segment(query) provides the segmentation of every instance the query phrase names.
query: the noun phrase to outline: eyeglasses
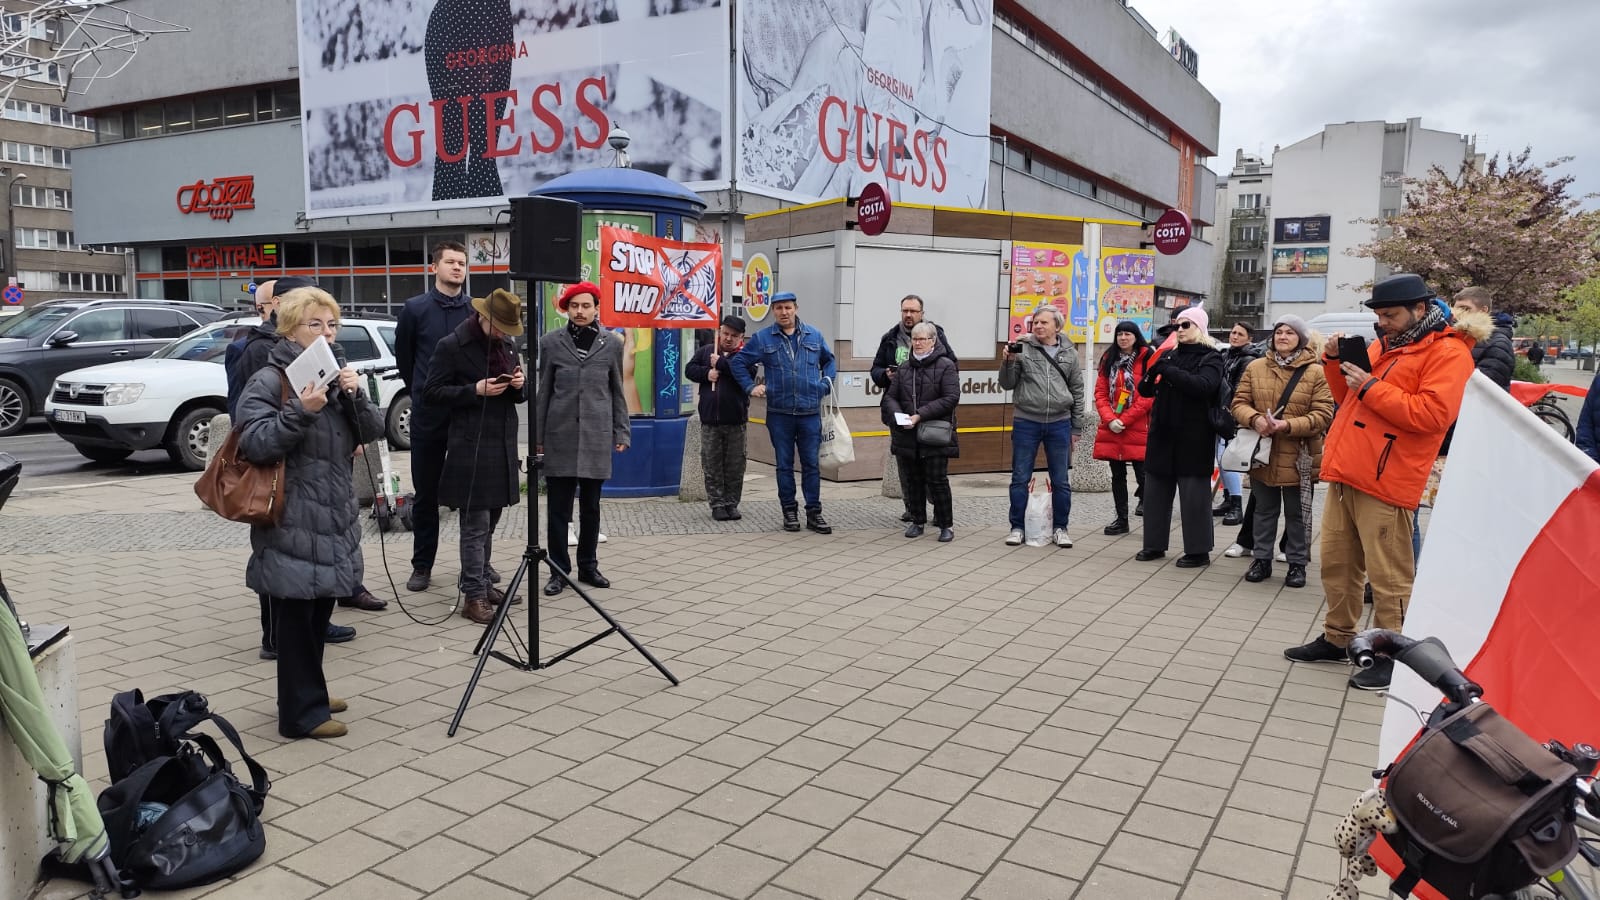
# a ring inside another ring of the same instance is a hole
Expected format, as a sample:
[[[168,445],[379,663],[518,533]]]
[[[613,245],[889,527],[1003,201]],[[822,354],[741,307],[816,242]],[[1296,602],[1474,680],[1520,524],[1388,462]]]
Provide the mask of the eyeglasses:
[[[300,323],[299,327],[303,327],[315,331],[337,331],[340,323],[336,320],[331,321],[313,320],[308,320]]]
[[[1178,322],[1175,326],[1177,330],[1185,330],[1190,328],[1197,327],[1191,322],[1186,320]]]
[[[914,343],[928,343],[934,341],[934,337],[929,337],[913,336],[910,340]]]

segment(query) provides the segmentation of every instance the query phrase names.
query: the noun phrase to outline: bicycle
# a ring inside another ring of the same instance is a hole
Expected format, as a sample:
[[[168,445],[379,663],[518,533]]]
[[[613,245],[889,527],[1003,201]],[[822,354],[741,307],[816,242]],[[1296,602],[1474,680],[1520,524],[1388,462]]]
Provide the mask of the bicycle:
[[[1569,443],[1575,440],[1576,431],[1569,417],[1555,402],[1555,393],[1548,393],[1527,407],[1533,414]]]
[[[1540,420],[1569,443],[1575,441],[1576,431],[1570,419],[1557,403],[1558,394],[1581,399],[1587,397],[1588,389],[1581,387],[1561,384],[1512,381],[1508,389],[1513,398],[1523,405]]]
[[[1484,689],[1469,679],[1457,666],[1442,643],[1432,638],[1418,640],[1385,629],[1372,629],[1359,633],[1349,645],[1348,655],[1356,666],[1363,669],[1372,667],[1378,658],[1387,658],[1405,665],[1440,692],[1446,699],[1435,712],[1451,705],[1458,709],[1480,702]],[[1585,743],[1579,743],[1570,748],[1553,739],[1543,744],[1545,749],[1578,771],[1573,780],[1573,822],[1578,831],[1577,852],[1592,870],[1600,871],[1600,851],[1589,843],[1600,838],[1600,794],[1591,787],[1600,761],[1600,751]],[[1507,900],[1530,900],[1543,897],[1559,897],[1565,900],[1600,900],[1600,895],[1574,866],[1575,860],[1548,875],[1540,877],[1508,894],[1498,895]]]

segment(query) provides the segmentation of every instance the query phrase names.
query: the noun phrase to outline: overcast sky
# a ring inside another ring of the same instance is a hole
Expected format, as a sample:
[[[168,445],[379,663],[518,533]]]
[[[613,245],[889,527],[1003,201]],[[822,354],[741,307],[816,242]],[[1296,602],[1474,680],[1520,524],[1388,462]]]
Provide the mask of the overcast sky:
[[[1477,136],[1479,151],[1489,154],[1531,146],[1539,163],[1563,156],[1577,157],[1559,170],[1576,176],[1573,193],[1600,192],[1600,56],[1594,41],[1600,30],[1600,0],[1330,0],[1320,3],[1285,3],[1280,0],[1235,0],[1223,5],[1186,0],[1131,0],[1131,4],[1164,36],[1173,27],[1198,53],[1200,81],[1221,101],[1221,134],[1212,169],[1222,176],[1231,168],[1236,147],[1270,156],[1275,144],[1286,146],[1320,131],[1325,124],[1378,119],[1394,122],[1420,116],[1423,127]],[[1600,198],[1585,203],[1600,209]]]

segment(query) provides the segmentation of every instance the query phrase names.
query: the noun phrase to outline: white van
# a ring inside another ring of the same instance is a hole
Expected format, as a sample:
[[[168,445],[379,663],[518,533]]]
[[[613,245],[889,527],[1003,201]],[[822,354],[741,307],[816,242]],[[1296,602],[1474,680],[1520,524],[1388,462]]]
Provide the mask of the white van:
[[[1377,318],[1375,313],[1366,309],[1323,313],[1309,320],[1308,326],[1326,338],[1336,333],[1362,337],[1370,340],[1374,337]]]

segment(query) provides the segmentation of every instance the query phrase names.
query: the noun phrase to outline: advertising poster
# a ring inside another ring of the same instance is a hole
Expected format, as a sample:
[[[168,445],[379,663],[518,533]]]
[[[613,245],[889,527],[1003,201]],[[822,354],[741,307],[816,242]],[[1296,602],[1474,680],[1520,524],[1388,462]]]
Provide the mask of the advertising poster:
[[[1010,293],[1009,340],[1015,340],[1030,330],[1029,321],[1034,311],[1045,305],[1055,305],[1067,318],[1069,340],[1082,342],[1091,322],[1095,319],[1094,296],[1089,286],[1092,268],[1082,247],[1078,245],[1032,244],[1018,242],[1013,244]]]
[[[1155,251],[1106,248],[1102,250],[1101,281],[1101,295],[1096,343],[1108,343],[1113,339],[1117,323],[1126,319],[1138,325],[1147,338],[1152,335],[1155,298],[1155,271],[1156,255]]]
[[[299,70],[308,217],[482,205],[508,195],[524,195],[545,181],[573,170],[608,165],[614,157],[606,138],[614,122],[629,131],[632,164],[696,188],[717,186],[727,181],[728,10],[720,0],[326,0],[298,0]]]
[[[807,4],[783,0],[745,0],[739,4],[739,179],[742,187],[795,201],[854,196],[869,182],[885,183],[892,201],[983,208],[988,174],[993,0],[832,0]]]
[[[765,319],[770,309],[770,301],[776,291],[774,275],[770,261],[765,254],[758,253],[751,256],[745,264],[743,305],[746,313],[752,320],[759,323]]]
[[[509,271],[510,255],[510,232],[476,232],[467,234],[466,241],[469,270],[483,272],[505,272]]]
[[[654,353],[653,330],[646,328],[614,328],[609,330],[621,334],[625,341],[623,383],[629,410],[631,415],[654,415],[654,405],[652,360]],[[581,255],[582,280],[595,281],[600,270],[600,229],[603,224],[649,236],[654,229],[653,215],[627,212],[585,211],[582,218],[583,245]],[[546,283],[544,287],[543,306],[544,332],[567,326],[567,319],[555,306],[555,300],[566,285]]]
[[[1330,239],[1331,217],[1326,216],[1318,217],[1280,218],[1274,219],[1274,243],[1327,243]]]
[[[600,226],[600,320],[606,327],[656,328],[716,328],[720,319],[720,296],[721,246],[713,243],[690,243],[649,236],[624,228]]]
[[[1272,275],[1324,275],[1328,272],[1329,252],[1327,247],[1309,247],[1307,248],[1274,248],[1272,252]]]

